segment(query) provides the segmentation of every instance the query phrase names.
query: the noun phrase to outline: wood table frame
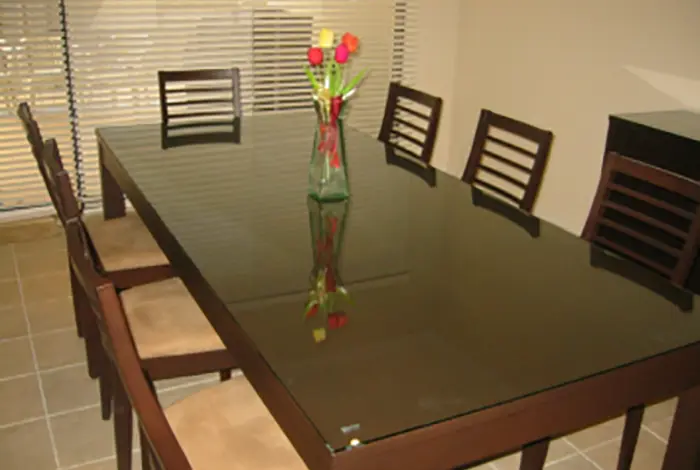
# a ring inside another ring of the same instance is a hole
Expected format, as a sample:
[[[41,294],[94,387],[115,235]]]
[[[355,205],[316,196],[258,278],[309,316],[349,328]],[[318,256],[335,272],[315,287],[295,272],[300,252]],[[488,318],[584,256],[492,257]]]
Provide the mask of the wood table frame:
[[[679,400],[662,470],[700,470],[700,342],[653,357],[519,399],[337,453],[331,453],[318,432],[259,353],[255,344],[233,318],[226,306],[211,288],[102,138],[98,129],[97,134],[99,150],[104,215],[107,219],[124,216],[127,197],[186,285],[227,347],[238,359],[244,373],[300,455],[311,470],[385,470],[399,468],[406,470],[446,470],[491,459],[519,450],[525,450],[520,469],[541,468],[549,440],[620,416],[631,410],[678,396]]]

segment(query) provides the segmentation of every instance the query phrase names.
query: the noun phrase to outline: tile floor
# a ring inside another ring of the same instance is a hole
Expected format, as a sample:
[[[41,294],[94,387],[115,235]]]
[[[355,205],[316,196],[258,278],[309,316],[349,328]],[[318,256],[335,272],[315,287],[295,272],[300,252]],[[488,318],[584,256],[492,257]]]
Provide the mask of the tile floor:
[[[115,470],[111,423],[100,420],[96,383],[87,376],[82,342],[75,333],[68,281],[65,247],[61,232],[52,220],[48,219],[28,224],[0,225],[0,463],[3,470]],[[623,422],[619,419],[573,434],[550,445],[547,468],[553,470],[614,470]],[[644,423],[632,470],[660,470],[675,404],[671,401],[651,407],[645,414]],[[168,381],[158,384],[161,401],[166,405],[217,381],[216,375],[193,379]],[[517,470],[519,459],[517,454],[477,467],[481,470]],[[136,454],[134,469],[140,465]]]

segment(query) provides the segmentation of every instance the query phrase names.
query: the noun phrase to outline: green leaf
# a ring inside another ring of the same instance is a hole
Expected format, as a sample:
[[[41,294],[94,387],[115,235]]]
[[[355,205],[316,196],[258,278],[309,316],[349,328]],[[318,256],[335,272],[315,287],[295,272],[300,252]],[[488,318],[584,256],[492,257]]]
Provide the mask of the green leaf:
[[[349,301],[350,300],[350,296],[347,290],[343,287],[338,287],[336,290],[342,297]]]
[[[358,73],[344,88],[341,93],[341,95],[345,95],[346,94],[356,87],[362,80],[365,76],[367,72],[367,68]]]
[[[308,65],[304,66],[304,70],[309,80],[313,87],[314,91],[316,91],[319,87],[318,81]]]
[[[307,312],[314,306],[318,304],[318,301],[315,299],[311,299],[306,303],[305,308],[305,312]]]

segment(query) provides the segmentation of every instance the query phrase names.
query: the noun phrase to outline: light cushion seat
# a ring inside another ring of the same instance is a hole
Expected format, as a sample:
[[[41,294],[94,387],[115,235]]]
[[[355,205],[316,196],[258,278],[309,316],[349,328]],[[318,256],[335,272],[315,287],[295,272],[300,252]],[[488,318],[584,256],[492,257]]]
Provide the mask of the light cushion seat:
[[[167,356],[172,356],[226,349],[221,340],[183,283],[179,278],[171,278],[166,280],[143,285],[126,290],[121,293],[122,304],[140,357],[144,359]]]
[[[128,269],[162,265],[168,265],[169,261],[136,213],[127,212],[126,216],[114,219],[104,220],[102,216],[97,214],[83,218],[102,265],[107,272],[111,272]]]
[[[307,470],[306,466],[248,381],[241,375],[230,380],[193,394],[165,409],[165,413],[175,435],[192,467],[197,470]]]

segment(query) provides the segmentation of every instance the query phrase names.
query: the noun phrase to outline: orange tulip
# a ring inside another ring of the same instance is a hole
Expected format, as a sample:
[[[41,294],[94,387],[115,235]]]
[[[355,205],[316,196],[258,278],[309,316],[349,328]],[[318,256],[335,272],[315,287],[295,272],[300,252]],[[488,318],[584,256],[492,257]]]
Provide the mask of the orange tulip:
[[[341,41],[348,49],[350,53],[354,53],[357,49],[359,45],[359,37],[355,36],[350,33],[345,33],[342,37]]]

